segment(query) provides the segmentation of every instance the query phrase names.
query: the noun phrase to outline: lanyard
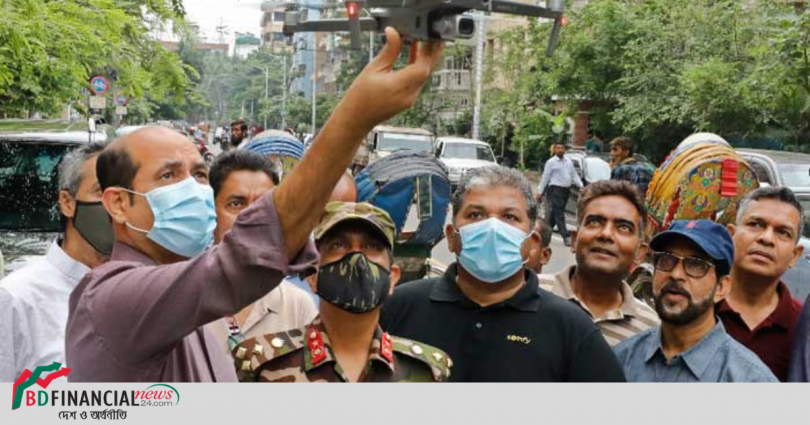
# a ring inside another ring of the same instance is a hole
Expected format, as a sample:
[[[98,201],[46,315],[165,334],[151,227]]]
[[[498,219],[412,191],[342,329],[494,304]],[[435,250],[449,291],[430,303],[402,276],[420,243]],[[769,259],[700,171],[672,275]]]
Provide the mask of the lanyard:
[[[245,339],[241,329],[237,322],[233,316],[227,316],[225,318],[228,324],[228,332],[229,336],[228,338],[229,350],[233,350],[236,346],[242,343]]]

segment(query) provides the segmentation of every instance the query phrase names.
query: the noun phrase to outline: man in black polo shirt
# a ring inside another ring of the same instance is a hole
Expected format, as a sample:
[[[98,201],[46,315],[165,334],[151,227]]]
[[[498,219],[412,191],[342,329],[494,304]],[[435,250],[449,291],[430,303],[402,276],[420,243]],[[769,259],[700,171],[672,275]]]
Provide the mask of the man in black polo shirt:
[[[384,307],[381,323],[392,334],[425,342],[446,351],[454,361],[449,381],[464,382],[484,382],[625,381],[624,374],[608,345],[590,318],[575,305],[539,288],[536,275],[523,264],[540,249],[540,236],[530,230],[537,215],[537,206],[527,180],[517,171],[495,166],[471,170],[464,177],[453,198],[453,224],[446,227],[449,249],[457,255],[458,262],[451,265],[443,277],[411,282],[399,286]]]

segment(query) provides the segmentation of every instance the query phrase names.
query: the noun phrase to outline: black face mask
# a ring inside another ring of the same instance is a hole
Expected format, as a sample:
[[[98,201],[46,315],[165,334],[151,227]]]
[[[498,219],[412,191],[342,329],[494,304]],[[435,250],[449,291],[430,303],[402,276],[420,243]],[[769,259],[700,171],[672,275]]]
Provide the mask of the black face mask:
[[[102,254],[107,255],[111,253],[114,242],[114,235],[110,218],[103,206],[102,202],[84,202],[76,200],[76,208],[73,219],[73,226],[82,237],[97,251]]]
[[[381,266],[368,260],[364,254],[357,252],[348,254],[339,260],[320,267],[317,282],[318,295],[322,299],[346,311],[357,314],[366,313],[380,306],[388,296],[390,285],[390,272]]]

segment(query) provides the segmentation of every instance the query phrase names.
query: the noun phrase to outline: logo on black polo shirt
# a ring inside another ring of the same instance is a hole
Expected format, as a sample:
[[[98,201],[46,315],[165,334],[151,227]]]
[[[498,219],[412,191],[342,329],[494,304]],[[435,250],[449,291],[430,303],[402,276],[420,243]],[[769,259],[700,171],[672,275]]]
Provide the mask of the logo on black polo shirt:
[[[531,339],[525,336],[513,335],[507,335],[506,339],[509,341],[521,343],[527,345],[531,343]]]

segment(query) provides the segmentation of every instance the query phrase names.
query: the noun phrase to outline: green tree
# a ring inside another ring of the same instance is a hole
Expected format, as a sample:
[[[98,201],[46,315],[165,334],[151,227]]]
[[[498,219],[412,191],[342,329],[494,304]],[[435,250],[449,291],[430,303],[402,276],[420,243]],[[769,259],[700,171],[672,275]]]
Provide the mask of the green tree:
[[[0,4],[0,116],[15,116],[37,112],[53,114],[70,102],[80,101],[92,75],[101,74],[116,78],[118,91],[132,98],[145,98],[147,93],[150,99],[159,100],[170,98],[180,99],[191,86],[185,67],[176,55],[167,51],[148,36],[147,17],[156,25],[171,21],[183,26],[183,10],[180,0],[113,1],[109,0],[87,0],[80,2],[48,0],[2,0]],[[140,105],[143,112],[150,109]]]

